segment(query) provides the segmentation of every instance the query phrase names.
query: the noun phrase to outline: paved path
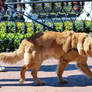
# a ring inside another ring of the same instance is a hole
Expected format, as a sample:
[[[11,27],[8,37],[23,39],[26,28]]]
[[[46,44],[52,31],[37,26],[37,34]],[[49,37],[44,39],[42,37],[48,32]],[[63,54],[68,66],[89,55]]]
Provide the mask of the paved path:
[[[3,64],[0,62],[0,65],[6,66],[6,72],[0,72],[0,92],[92,92],[92,80],[88,79],[88,77],[84,76],[82,72],[77,68],[76,69],[75,63],[70,63],[67,67],[63,75],[66,80],[68,80],[68,83],[66,84],[62,84],[58,83],[58,81],[55,70],[56,70],[57,60],[51,59],[50,60],[46,60],[41,67],[39,71],[38,75],[40,79],[41,80],[46,82],[46,85],[44,86],[36,86],[36,83],[34,82],[32,77],[30,73],[31,70],[27,72],[26,73],[26,79],[24,83],[25,84],[19,84],[20,72],[20,68],[23,64],[23,61],[16,63],[18,64],[13,65],[9,65]],[[90,57],[88,60],[89,67],[91,70],[92,66],[92,60]]]

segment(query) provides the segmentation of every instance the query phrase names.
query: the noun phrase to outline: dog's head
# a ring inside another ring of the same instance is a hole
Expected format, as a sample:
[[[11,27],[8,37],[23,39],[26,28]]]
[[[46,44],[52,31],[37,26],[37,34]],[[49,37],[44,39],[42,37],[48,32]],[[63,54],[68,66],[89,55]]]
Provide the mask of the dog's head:
[[[87,55],[91,57],[92,57],[92,37],[87,37],[85,40],[83,46],[84,44],[83,48],[84,46],[84,50]]]

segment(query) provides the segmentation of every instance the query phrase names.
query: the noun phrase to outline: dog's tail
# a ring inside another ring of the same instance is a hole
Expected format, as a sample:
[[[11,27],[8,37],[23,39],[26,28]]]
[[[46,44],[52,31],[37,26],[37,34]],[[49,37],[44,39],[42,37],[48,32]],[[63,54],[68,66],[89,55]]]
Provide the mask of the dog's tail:
[[[28,43],[27,39],[26,39],[22,41],[19,47],[19,49],[17,49],[17,50],[12,52],[8,52],[0,53],[0,61],[5,62],[3,63],[8,63],[12,64],[16,63],[24,58],[25,48],[25,47],[27,44]],[[29,46],[30,44],[31,43],[28,44]]]
[[[8,52],[5,53],[1,53],[0,56],[0,61],[3,61],[5,63],[10,63],[11,64],[16,63],[21,60],[23,59],[23,55],[24,55],[22,51],[16,50],[16,51],[8,53]]]

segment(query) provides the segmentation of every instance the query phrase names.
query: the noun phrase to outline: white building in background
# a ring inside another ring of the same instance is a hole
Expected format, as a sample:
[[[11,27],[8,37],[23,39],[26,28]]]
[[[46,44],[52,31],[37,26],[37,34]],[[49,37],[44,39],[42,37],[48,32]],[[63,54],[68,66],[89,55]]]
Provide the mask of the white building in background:
[[[90,2],[85,2],[84,7],[81,14],[80,15],[77,19],[80,20],[92,20],[92,1]]]
[[[29,16],[34,19],[37,19],[38,16],[36,14],[32,14],[32,8],[30,4],[25,4],[24,14],[23,18],[24,16],[25,22],[32,22],[32,20],[25,16],[25,15]],[[21,2],[30,2],[30,0],[21,0]]]
[[[24,14],[27,15],[29,15],[30,17],[32,10],[32,9],[30,5],[31,4],[25,4]],[[25,20],[25,22],[31,22],[33,21],[28,18],[29,17],[23,16]],[[30,0],[21,0],[21,2],[30,2]]]

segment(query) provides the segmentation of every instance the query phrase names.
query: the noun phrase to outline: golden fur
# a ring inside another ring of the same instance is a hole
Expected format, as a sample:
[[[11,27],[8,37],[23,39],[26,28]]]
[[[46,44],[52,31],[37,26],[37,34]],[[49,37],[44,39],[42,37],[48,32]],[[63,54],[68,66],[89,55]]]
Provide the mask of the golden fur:
[[[88,77],[92,79],[92,74],[88,67],[87,62],[87,56],[92,56],[92,38],[87,35],[89,34],[83,33],[76,33],[72,31],[67,31],[63,32],[40,32],[33,35],[29,38],[23,40],[20,45],[18,49],[19,50],[13,51],[15,52],[5,53],[1,53],[0,56],[0,61],[2,61],[6,63],[10,63],[12,64],[17,62],[23,59],[24,57],[24,63],[25,65],[21,68],[21,72],[20,74],[21,76],[20,83],[23,83],[25,78],[25,72],[29,69],[30,69],[31,67],[32,71],[31,73],[33,77],[37,84],[41,85],[44,84],[44,83],[39,80],[37,76],[37,71],[39,70],[40,66],[44,60],[48,58],[53,57],[60,60],[59,61],[57,71],[57,75],[60,82],[65,82],[62,77],[64,70],[68,64],[69,62],[73,61],[77,61],[77,65]]]

